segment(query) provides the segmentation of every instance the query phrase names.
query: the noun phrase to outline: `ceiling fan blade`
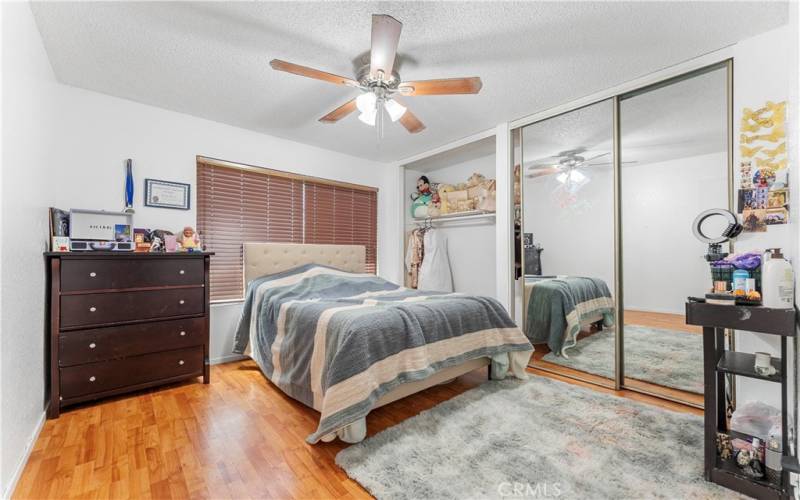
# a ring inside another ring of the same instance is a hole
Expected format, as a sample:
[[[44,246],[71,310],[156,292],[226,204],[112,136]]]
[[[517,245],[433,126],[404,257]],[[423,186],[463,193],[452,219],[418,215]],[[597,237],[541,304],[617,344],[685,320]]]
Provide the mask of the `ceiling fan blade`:
[[[336,84],[357,87],[358,83],[354,80],[308,67],[300,65],[277,59],[273,59],[269,64],[273,69],[290,73],[297,75],[324,81]]]
[[[387,80],[391,78],[402,27],[401,23],[389,15],[372,15],[370,76],[377,78],[379,71],[383,73],[385,79]]]
[[[318,120],[323,123],[335,123],[341,119],[345,117],[351,113],[356,110],[356,99],[354,98],[325,115]]]
[[[460,94],[476,94],[482,89],[482,80],[478,77],[469,77],[465,78],[457,78],[402,82],[399,87],[400,92],[404,95],[410,96],[421,95],[437,95]]]
[[[598,158],[612,154],[609,152],[604,152],[606,153],[601,153],[591,157],[591,158],[584,159],[584,161],[582,163],[586,164]]]
[[[530,163],[526,163],[525,166],[526,170],[533,170],[541,168],[548,168],[552,167],[557,168],[561,166],[557,162],[549,161],[550,162]]]
[[[614,162],[603,162],[601,163],[595,163],[587,164],[585,163],[581,165],[582,167],[601,166],[612,166]],[[621,163],[622,165],[639,163],[637,162],[639,161],[622,161]]]
[[[551,167],[529,170],[525,176],[529,178],[534,178],[554,174],[559,172],[562,170],[558,167],[553,166]]]
[[[407,129],[409,133],[414,134],[418,133],[424,130],[426,127],[411,111],[411,110],[407,108],[404,114],[399,119],[400,123]]]

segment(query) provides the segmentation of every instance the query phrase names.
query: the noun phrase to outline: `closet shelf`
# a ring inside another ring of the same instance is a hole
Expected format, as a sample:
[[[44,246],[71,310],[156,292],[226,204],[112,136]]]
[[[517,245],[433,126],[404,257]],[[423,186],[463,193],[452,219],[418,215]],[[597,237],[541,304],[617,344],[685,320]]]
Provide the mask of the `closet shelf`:
[[[433,223],[440,222],[482,219],[487,219],[495,217],[496,212],[490,211],[472,210],[474,211],[461,212],[457,213],[424,218],[413,218],[413,222],[408,225],[411,225],[428,221]]]

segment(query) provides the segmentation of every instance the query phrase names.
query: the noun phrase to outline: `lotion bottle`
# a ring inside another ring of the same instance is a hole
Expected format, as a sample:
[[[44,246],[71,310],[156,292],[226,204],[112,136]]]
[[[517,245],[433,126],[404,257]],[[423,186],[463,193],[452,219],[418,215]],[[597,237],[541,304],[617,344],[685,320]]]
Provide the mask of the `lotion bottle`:
[[[785,260],[779,248],[768,249],[766,253],[769,254],[769,258],[763,260],[762,265],[762,302],[764,307],[779,308],[785,309],[794,307],[794,274],[790,263]]]

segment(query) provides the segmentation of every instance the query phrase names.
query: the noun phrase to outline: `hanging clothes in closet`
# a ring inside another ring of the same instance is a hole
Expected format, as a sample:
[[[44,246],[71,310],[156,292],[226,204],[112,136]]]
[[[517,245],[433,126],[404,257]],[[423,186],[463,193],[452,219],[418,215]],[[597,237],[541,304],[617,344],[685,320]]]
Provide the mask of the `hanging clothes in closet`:
[[[447,240],[443,233],[427,226],[414,229],[410,235],[406,255],[406,265],[409,275],[409,285],[413,288],[432,291],[453,292],[453,283],[450,265],[447,254]]]
[[[423,260],[424,254],[424,230],[420,228],[415,228],[410,234],[405,259],[406,268],[409,275],[409,286],[412,288],[418,288],[419,270]]]
[[[454,292],[452,275],[447,253],[447,238],[442,232],[434,229],[428,229],[424,235],[424,257],[419,272],[418,289],[443,292]]]

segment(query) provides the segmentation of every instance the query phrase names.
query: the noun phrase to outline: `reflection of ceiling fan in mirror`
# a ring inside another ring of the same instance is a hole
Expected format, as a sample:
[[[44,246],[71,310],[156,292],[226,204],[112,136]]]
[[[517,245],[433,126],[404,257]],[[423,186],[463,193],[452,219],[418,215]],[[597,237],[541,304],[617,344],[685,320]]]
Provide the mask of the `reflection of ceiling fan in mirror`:
[[[360,89],[361,94],[345,103],[318,120],[324,123],[335,123],[348,115],[357,109],[360,113],[359,120],[369,125],[376,126],[381,135],[385,110],[392,122],[398,121],[412,134],[420,132],[426,127],[396,96],[477,94],[483,85],[479,77],[457,78],[415,81],[402,81],[397,71],[397,51],[402,25],[399,21],[388,15],[372,15],[371,49],[369,60],[358,70],[355,78],[344,77],[277,59],[272,60],[270,64],[273,69],[328,82]]]
[[[552,175],[556,175],[556,180],[563,184],[574,182],[580,183],[586,180],[587,175],[586,168],[612,165],[611,152],[588,151],[584,148],[577,148],[560,152],[555,156],[541,159],[526,165],[525,176],[531,178]],[[635,161],[621,163],[626,164],[636,163]]]
[[[570,206],[576,201],[575,196],[579,190],[590,182],[591,171],[593,167],[608,166],[612,165],[611,151],[589,151],[581,147],[560,152],[555,156],[541,159],[527,165],[525,169],[525,178],[551,177],[556,181],[553,191],[554,196],[562,207]],[[622,163],[636,163],[632,161]]]

